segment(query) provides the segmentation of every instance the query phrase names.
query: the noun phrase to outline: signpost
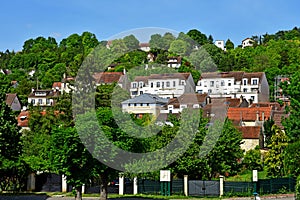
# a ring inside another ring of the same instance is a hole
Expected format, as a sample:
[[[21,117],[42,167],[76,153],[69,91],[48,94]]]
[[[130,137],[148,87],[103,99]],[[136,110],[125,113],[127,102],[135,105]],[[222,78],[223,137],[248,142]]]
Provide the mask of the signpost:
[[[253,174],[252,179],[253,177],[254,191],[253,193],[255,197],[255,200],[257,199],[257,194],[258,196],[257,189],[258,175],[258,174],[257,170],[253,170]]]
[[[171,174],[170,170],[160,170],[160,174],[161,190],[161,195],[166,196],[170,196],[170,190],[171,190],[170,186],[171,178]]]

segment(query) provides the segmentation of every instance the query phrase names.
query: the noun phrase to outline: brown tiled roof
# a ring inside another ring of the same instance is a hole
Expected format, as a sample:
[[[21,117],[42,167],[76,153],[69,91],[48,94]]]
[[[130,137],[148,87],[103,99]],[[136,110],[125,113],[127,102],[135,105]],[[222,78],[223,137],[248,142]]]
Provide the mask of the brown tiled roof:
[[[168,79],[177,78],[187,80],[191,74],[189,73],[167,73],[165,74],[154,74],[150,75],[148,79]]]
[[[227,78],[234,77],[236,81],[241,81],[245,72],[237,71],[233,71],[231,72],[214,72],[202,73],[200,79],[207,78]]]
[[[26,111],[22,110],[18,116],[17,118],[18,124],[18,126],[23,127],[28,127],[29,115],[29,111]]]
[[[252,107],[242,108],[238,107],[238,108],[229,107],[227,115],[229,119],[230,119],[234,121],[242,121],[240,120],[247,121],[256,121],[256,115],[258,112],[259,116],[259,120],[262,121],[262,113],[264,113],[264,120],[267,120],[271,118],[272,112],[272,107]]]
[[[283,106],[279,106],[281,105],[277,102],[260,102],[258,103],[254,103],[249,106],[252,107],[272,107],[272,110],[279,110],[277,111],[282,110],[285,108]]]
[[[150,44],[148,43],[141,43],[140,42],[139,47],[150,47]]]
[[[171,98],[168,103],[168,105],[173,105],[175,109],[180,107],[180,104],[194,105],[195,104],[201,104],[206,101],[207,94],[200,94],[190,93],[186,93],[177,98]]]
[[[148,81],[149,76],[136,76],[134,80],[134,81],[138,82],[142,82],[147,83]]]
[[[260,137],[261,127],[259,126],[238,126],[237,128],[242,134],[242,138],[245,139],[259,139]]]
[[[61,88],[61,82],[54,82],[52,86],[52,88]]]
[[[6,94],[6,100],[5,100],[7,105],[10,106],[11,106],[13,102],[17,95],[18,94],[13,93],[13,95],[11,92],[10,94]]]
[[[112,83],[119,82],[119,81],[123,74],[122,72],[101,72],[97,73],[94,73],[93,78],[95,79],[96,83],[101,84],[108,84]]]

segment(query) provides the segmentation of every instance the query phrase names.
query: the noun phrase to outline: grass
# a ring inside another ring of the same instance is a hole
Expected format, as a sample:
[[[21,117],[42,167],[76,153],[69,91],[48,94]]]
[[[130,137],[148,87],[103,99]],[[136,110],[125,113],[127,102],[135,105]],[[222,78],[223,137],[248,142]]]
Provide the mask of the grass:
[[[252,171],[245,171],[237,175],[230,177],[226,177],[226,179],[224,180],[228,181],[247,182],[251,182],[252,180]],[[265,179],[267,178],[267,174],[266,171],[259,171],[258,174],[258,178],[261,179]]]

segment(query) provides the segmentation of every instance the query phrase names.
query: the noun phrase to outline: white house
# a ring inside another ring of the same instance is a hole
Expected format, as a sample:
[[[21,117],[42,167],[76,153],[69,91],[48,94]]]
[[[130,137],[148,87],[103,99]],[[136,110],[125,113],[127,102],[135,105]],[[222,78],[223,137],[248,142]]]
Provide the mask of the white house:
[[[242,48],[248,47],[249,46],[253,46],[254,42],[251,38],[247,38],[243,40],[242,41]]]
[[[189,73],[171,73],[169,74],[153,74],[149,76],[137,76],[133,82],[131,82],[130,89],[130,94],[132,98],[146,93],[158,95],[159,97],[166,98],[171,98],[178,97],[185,93],[193,93],[194,91],[195,86],[192,75]]]
[[[202,73],[201,77],[197,84],[196,88],[196,92],[201,94],[206,93],[212,97],[225,97],[238,98],[241,96],[251,103],[264,102],[269,101],[269,86],[264,72],[247,73],[245,72],[213,72],[211,73]]]
[[[123,112],[132,113],[136,115],[138,117],[142,117],[143,114],[151,114],[157,117],[160,113],[161,108],[162,109],[164,105],[168,103],[168,99],[162,98],[156,95],[146,93],[128,100],[121,102],[122,106],[122,110]]]
[[[183,109],[188,108],[194,108],[198,109],[203,107],[206,105],[208,96],[207,94],[206,94],[187,93],[184,94],[177,98],[173,98],[168,101],[168,102],[169,103],[164,106],[164,110],[161,110],[161,113],[181,113]]]
[[[54,99],[60,95],[60,92],[57,90],[38,90],[32,89],[32,92],[29,94],[28,99],[28,104],[32,104],[34,106],[39,106],[44,107],[53,106],[55,102],[55,100]]]
[[[178,69],[181,65],[182,61],[182,57],[178,56],[179,57],[174,56],[172,57],[168,57],[167,64],[167,65],[169,68],[173,68]]]
[[[219,48],[223,50],[224,52],[225,48],[225,45],[224,40],[216,40],[214,44]]]

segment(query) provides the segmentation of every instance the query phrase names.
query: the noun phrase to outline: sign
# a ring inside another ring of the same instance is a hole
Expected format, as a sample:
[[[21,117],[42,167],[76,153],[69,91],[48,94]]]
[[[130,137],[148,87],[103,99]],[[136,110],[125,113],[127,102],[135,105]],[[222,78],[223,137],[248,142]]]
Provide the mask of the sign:
[[[253,182],[257,182],[258,180],[258,174],[257,170],[253,170]]]
[[[170,170],[160,170],[160,182],[170,182],[171,180],[171,174]]]

